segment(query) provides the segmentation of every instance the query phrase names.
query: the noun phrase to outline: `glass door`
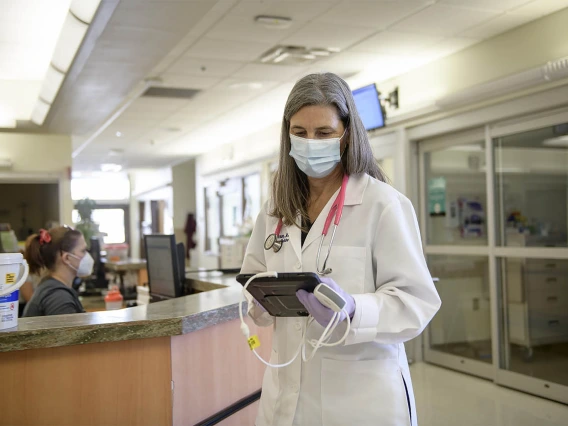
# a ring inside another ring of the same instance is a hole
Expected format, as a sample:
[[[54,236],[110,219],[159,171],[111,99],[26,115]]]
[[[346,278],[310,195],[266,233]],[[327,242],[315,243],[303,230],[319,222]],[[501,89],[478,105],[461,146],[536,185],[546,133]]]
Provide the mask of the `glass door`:
[[[500,293],[500,355],[496,379],[498,383],[568,404],[568,113],[550,119],[556,124],[545,125],[541,120],[495,129],[492,140],[494,160],[497,239],[496,253],[498,269],[496,275]]]
[[[493,348],[488,234],[488,203],[485,130],[482,128],[419,142],[421,192],[421,226],[428,265],[433,277],[439,278],[436,283],[442,302],[441,308],[426,331],[424,356],[426,361],[490,379],[493,375]]]
[[[431,273],[440,280],[436,284],[442,300],[442,307],[425,332],[425,361],[491,379],[499,384],[568,404],[568,109],[510,121],[420,142],[419,147],[420,182],[420,219],[425,253]]]

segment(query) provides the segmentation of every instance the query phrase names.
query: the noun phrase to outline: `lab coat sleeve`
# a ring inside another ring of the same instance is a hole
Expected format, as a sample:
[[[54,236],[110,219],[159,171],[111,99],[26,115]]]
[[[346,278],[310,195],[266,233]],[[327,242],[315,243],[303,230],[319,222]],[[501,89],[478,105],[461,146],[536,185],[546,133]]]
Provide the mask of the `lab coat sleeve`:
[[[380,216],[373,245],[373,271],[375,271],[375,293],[370,293],[353,295],[356,304],[351,329],[345,344],[354,344],[375,341],[382,344],[395,344],[407,341],[419,335],[427,325],[441,306],[440,299],[425,261],[415,212],[409,200],[402,196],[389,203]]]
[[[264,248],[266,225],[266,206],[258,216],[250,239],[246,251],[241,271],[242,274],[254,274],[267,271],[265,259]],[[246,296],[248,303],[248,314],[255,324],[262,327],[270,326],[274,323],[274,318],[254,303],[252,296],[247,291]]]

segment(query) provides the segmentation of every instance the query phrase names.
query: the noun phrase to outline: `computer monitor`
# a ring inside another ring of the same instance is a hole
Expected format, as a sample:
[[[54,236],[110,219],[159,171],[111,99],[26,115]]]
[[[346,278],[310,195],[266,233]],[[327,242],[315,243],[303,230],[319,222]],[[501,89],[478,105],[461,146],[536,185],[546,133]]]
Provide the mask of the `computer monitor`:
[[[164,300],[182,296],[184,293],[183,283],[185,279],[184,272],[180,271],[179,249],[176,244],[174,235],[163,235],[156,234],[144,236],[150,294],[153,300]]]
[[[99,288],[104,289],[108,288],[108,281],[106,278],[106,273],[104,264],[102,261],[100,240],[96,237],[92,237],[90,240],[90,247],[89,251],[94,261],[93,270],[92,274],[93,278],[90,282],[95,288]]]
[[[385,115],[375,83],[355,90],[353,92],[352,91],[357,110],[366,130],[374,130],[385,126]]]

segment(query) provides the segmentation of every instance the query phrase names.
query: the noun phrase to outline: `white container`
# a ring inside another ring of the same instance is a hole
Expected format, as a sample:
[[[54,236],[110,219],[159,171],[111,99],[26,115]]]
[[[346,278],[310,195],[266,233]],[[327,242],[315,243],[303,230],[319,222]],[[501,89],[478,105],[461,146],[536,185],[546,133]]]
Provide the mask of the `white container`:
[[[0,253],[0,330],[12,328],[17,326],[18,314],[18,303],[19,289],[25,282],[29,273],[28,265],[21,254],[17,253]]]
[[[117,310],[122,309],[122,302],[117,301],[115,302],[107,302],[105,303],[106,307],[106,310]]]

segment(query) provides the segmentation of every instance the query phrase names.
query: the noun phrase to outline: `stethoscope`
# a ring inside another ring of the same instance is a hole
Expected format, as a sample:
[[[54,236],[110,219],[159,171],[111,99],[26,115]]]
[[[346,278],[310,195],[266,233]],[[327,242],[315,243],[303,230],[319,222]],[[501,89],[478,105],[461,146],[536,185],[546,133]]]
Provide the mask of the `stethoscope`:
[[[345,200],[346,189],[349,177],[346,173],[343,178],[341,188],[339,193],[331,207],[325,222],[317,253],[316,264],[317,273],[321,275],[326,275],[331,273],[332,269],[327,267],[327,263],[329,258],[335,235],[338,226],[341,218]],[[265,241],[264,246],[265,250],[269,250],[272,249],[275,253],[279,252],[284,242],[279,238],[283,225],[282,219],[280,218],[274,233],[269,235]],[[321,251],[325,237],[326,237],[333,218],[334,220],[334,226],[331,239],[322,269],[319,268]]]

